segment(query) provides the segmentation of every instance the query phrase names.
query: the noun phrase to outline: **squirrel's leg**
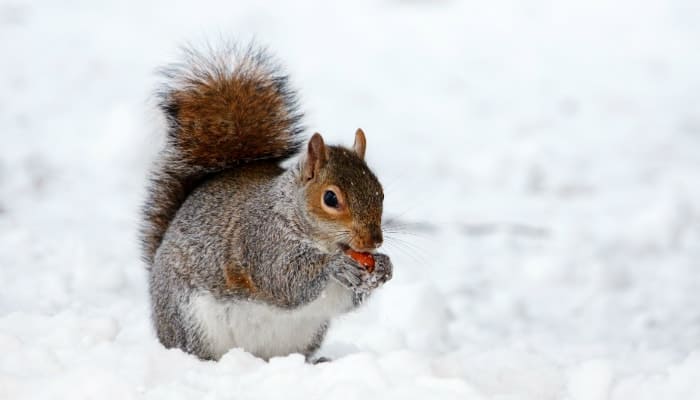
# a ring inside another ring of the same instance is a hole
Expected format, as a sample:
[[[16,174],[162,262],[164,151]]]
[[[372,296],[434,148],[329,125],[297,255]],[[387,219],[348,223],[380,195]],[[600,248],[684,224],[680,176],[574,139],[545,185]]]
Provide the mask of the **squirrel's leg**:
[[[264,300],[286,309],[295,309],[316,300],[327,286],[330,280],[330,275],[326,264],[329,256],[311,247],[299,248],[297,243],[279,244],[280,248],[296,248],[293,254],[289,254],[275,259],[268,263],[261,262],[251,276],[256,289],[256,296]]]
[[[161,248],[150,271],[149,281],[153,319],[157,336],[160,342],[167,348],[179,348],[186,352],[194,354],[202,359],[212,359],[216,358],[207,347],[196,324],[192,320],[192,316],[186,313],[193,290],[190,285],[177,275],[174,264],[185,262],[165,248]]]
[[[288,270],[283,276],[287,278],[277,283],[278,292],[290,288],[294,289],[303,288],[305,289],[288,291],[290,297],[288,306],[294,308],[315,300],[327,288],[330,281],[335,281],[350,291],[351,306],[357,307],[367,298],[372,291],[387,281],[392,278],[393,268],[390,258],[383,254],[374,254],[375,267],[371,274],[366,268],[350,257],[340,251],[331,255],[319,253],[314,250],[309,250],[287,264]],[[352,307],[346,308],[342,312],[348,311]]]
[[[310,343],[303,353],[306,359],[306,362],[315,364],[321,362],[329,361],[331,360],[324,357],[315,358],[315,354],[320,347],[322,343],[328,329],[329,323],[327,320],[319,329]]]

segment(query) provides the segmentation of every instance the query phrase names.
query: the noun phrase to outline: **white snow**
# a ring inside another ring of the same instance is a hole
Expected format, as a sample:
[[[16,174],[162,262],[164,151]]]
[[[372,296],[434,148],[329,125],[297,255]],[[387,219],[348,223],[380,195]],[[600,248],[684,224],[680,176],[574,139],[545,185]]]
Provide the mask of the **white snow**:
[[[393,399],[700,399],[700,4],[696,0],[434,1],[365,0],[350,2],[195,1],[188,4],[160,1],[67,2],[3,0],[0,7],[0,399],[267,399]],[[152,111],[153,70],[176,57],[178,43],[222,37],[256,40],[270,46],[286,64],[301,92],[310,132],[321,131],[328,142],[352,144],[354,129],[362,126],[368,137],[367,158],[386,186],[386,214],[403,226],[384,246],[396,264],[394,277],[363,309],[336,322],[320,353],[336,360],[309,366],[299,354],[264,362],[236,348],[217,362],[203,362],[178,350],[166,350],[157,342],[150,323],[144,269],[139,259],[135,228],[148,165],[159,144],[162,119]]]

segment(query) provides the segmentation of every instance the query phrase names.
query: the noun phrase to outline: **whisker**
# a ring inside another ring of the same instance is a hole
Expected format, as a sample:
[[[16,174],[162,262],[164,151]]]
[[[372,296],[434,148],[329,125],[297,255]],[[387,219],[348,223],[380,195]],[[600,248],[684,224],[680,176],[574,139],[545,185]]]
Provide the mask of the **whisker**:
[[[422,264],[428,264],[430,259],[427,252],[420,246],[414,243],[392,236],[386,236],[386,243],[388,247],[392,247],[412,259],[412,260]]]

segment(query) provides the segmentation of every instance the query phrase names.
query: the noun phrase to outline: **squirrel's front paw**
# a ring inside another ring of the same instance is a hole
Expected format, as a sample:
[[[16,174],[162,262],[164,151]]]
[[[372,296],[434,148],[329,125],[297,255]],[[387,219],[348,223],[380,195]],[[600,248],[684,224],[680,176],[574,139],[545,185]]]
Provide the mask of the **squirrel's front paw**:
[[[392,277],[393,266],[388,256],[381,254],[373,254],[375,265],[373,272],[369,272],[367,268],[348,256],[342,255],[331,262],[333,276],[340,284],[358,294],[367,294],[387,281]]]
[[[375,266],[374,271],[372,275],[376,277],[380,285],[388,281],[392,278],[393,274],[393,265],[390,259],[387,255],[383,254],[374,254]]]

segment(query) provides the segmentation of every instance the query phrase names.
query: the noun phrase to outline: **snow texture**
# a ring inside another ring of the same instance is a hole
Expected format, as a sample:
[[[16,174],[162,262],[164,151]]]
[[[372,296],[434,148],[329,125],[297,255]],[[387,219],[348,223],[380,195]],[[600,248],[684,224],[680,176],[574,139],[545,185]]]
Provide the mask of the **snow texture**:
[[[199,1],[187,3],[159,1],[1,1],[0,10],[0,399],[404,399],[700,399],[700,4],[696,0],[368,1],[345,2]],[[322,131],[328,142],[351,144],[355,128],[362,127],[368,135],[368,160],[386,185],[386,215],[396,226],[384,249],[394,258],[395,276],[364,308],[335,322],[320,353],[336,361],[308,366],[298,354],[265,362],[235,348],[217,362],[203,362],[178,350],[165,350],[157,341],[150,323],[144,268],[139,259],[136,235],[138,208],[144,195],[145,173],[161,140],[163,121],[153,110],[154,69],[174,59],[178,43],[218,40],[219,36],[266,43],[286,64],[302,94],[309,132]]]

